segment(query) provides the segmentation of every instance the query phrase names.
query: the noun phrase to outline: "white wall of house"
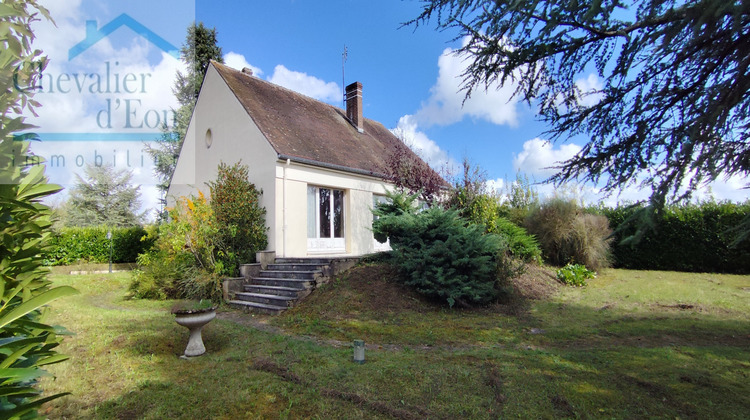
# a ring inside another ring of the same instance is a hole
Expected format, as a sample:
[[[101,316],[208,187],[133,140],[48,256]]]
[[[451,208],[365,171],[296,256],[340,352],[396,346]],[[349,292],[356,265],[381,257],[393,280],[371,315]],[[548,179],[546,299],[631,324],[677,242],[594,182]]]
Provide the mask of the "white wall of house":
[[[279,161],[276,168],[276,217],[277,225],[275,242],[277,246],[275,250],[278,256],[295,257],[307,257],[317,255],[308,248],[308,206],[307,197],[308,186],[336,189],[344,191],[344,205],[345,251],[327,252],[321,249],[316,252],[325,255],[362,255],[375,252],[375,246],[371,229],[373,217],[371,211],[373,204],[373,194],[383,195],[388,187],[387,183],[378,178],[322,168],[291,162]]]
[[[206,182],[216,180],[219,162],[233,164],[239,161],[249,166],[250,181],[263,191],[261,204],[265,207],[269,239],[268,250],[276,251],[278,257],[306,257],[317,255],[308,248],[308,186],[344,190],[344,249],[328,253],[318,248],[318,255],[363,255],[376,251],[371,229],[372,219],[373,194],[384,195],[388,184],[379,178],[281,160],[216,70],[210,66],[190,123],[168,194],[168,206],[173,206],[179,197],[195,194],[200,190],[207,196],[209,191]],[[205,140],[210,129],[210,144]]]
[[[168,206],[173,206],[177,198],[194,194],[201,190],[207,197],[209,190],[206,182],[216,180],[219,163],[223,162],[231,165],[239,161],[249,166],[250,181],[263,191],[261,203],[267,210],[266,219],[267,226],[272,229],[276,226],[276,186],[275,177],[277,154],[264,137],[235,96],[215,69],[211,65],[206,75],[203,87],[195,108],[168,193]],[[275,249],[275,236],[269,230],[269,249]],[[210,129],[211,145],[205,140]]]

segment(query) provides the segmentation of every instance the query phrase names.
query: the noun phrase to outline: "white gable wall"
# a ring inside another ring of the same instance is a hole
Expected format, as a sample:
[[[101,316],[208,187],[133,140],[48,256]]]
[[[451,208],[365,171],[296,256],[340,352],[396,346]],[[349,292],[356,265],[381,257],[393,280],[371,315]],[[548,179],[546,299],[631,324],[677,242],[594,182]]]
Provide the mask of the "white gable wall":
[[[185,139],[170,187],[168,194],[168,206],[173,207],[178,197],[196,194],[200,189],[207,197],[210,193],[206,182],[216,180],[219,163],[223,162],[231,165],[239,161],[249,166],[250,181],[263,191],[261,203],[266,209],[266,223],[269,228],[269,249],[274,250],[276,237],[273,231],[276,225],[275,177],[277,154],[267,141],[245,110],[213,66],[209,66]],[[210,147],[206,142],[206,133],[210,128],[212,140]]]

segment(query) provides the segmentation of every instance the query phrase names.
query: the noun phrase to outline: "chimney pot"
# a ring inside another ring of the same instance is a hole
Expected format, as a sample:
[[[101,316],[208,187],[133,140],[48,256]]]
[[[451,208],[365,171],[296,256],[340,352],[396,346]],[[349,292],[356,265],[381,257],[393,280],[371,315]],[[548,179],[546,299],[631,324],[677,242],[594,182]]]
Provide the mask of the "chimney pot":
[[[250,76],[253,76],[253,70],[251,68],[247,67],[243,67],[242,72],[242,73],[246,74]]]
[[[362,104],[362,84],[359,82],[354,82],[346,87],[345,91],[346,93],[346,115],[349,120],[360,133],[364,132],[363,127],[364,122]]]

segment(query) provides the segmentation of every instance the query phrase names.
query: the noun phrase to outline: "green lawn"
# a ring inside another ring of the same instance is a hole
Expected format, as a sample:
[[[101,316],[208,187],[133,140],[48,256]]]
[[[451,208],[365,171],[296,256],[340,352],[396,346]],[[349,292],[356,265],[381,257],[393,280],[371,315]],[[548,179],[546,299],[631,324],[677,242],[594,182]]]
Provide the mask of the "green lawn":
[[[436,307],[389,283],[390,271],[371,266],[358,268],[315,292],[302,305],[278,317],[252,316],[226,309],[203,331],[208,354],[189,361],[178,359],[187,341],[187,330],[175,324],[169,311],[172,302],[130,301],[124,299],[129,278],[127,273],[52,277],[57,284],[71,284],[83,293],[52,304],[51,320],[75,332],[61,348],[72,359],[49,369],[54,376],[43,383],[48,392],[67,390],[74,394],[47,404],[41,412],[51,418],[474,418],[747,418],[750,408],[750,276],[608,270],[584,288],[563,288],[549,299],[531,301],[522,309],[507,310],[500,305],[478,310],[452,310]],[[352,364],[350,341],[360,337],[368,343],[365,365]]]

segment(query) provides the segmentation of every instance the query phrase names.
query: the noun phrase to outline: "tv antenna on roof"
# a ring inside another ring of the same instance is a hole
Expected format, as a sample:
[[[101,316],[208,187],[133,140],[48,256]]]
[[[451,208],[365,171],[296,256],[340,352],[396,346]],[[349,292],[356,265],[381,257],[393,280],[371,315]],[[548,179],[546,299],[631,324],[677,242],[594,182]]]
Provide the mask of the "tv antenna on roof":
[[[344,49],[342,55],[342,98],[343,108],[346,108],[346,95],[345,74],[345,64],[348,54],[348,50],[346,46],[347,45],[344,45]]]

